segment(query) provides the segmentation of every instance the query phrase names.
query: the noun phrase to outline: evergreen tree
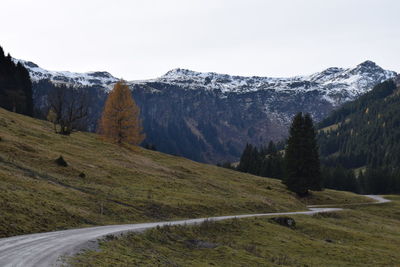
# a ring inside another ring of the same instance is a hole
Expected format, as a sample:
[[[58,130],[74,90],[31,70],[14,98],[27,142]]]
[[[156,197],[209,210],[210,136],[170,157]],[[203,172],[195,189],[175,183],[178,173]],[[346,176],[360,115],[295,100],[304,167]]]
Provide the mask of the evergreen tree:
[[[29,74],[25,67],[20,63],[14,64],[12,57],[8,54],[6,57],[2,48],[0,46],[0,107],[7,109],[7,110],[23,114],[30,116],[33,116],[33,107],[32,90],[32,86]]]
[[[318,153],[318,149],[315,137],[316,135],[312,120],[308,114],[304,116],[300,111],[294,118],[290,129],[289,136],[285,152],[286,176],[284,182],[291,191],[295,192],[301,196],[307,195],[309,190],[322,190],[322,178],[320,169],[320,165]]]
[[[322,190],[322,179],[320,165],[319,153],[319,149],[317,144],[316,133],[310,113],[304,116],[304,129],[305,137],[304,139],[305,145],[304,149],[306,149],[305,158],[306,156],[307,166],[306,168],[307,172],[307,176],[310,178],[309,189],[318,191]]]
[[[31,116],[33,116],[33,103],[32,88],[32,84],[30,78],[29,72],[28,71],[22,64],[18,62],[16,66],[16,70],[15,77],[16,75],[17,86],[24,95],[24,101],[25,99],[23,114]]]
[[[258,148],[250,144],[246,144],[246,146],[241,156],[240,161],[236,169],[237,170],[243,172],[250,173],[256,175],[265,177],[282,179],[284,175],[283,164],[283,159],[281,155],[278,151],[275,144],[271,141],[268,145],[268,147],[262,146]]]

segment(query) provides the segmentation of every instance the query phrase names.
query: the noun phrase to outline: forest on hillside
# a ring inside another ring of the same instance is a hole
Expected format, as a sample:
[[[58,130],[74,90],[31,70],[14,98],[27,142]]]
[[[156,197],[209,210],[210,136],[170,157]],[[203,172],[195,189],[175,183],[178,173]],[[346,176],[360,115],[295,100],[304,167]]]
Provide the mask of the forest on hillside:
[[[335,189],[342,189],[334,184],[340,184],[332,168],[341,168],[342,173],[348,170],[354,170],[357,183],[351,182],[353,188],[357,185],[359,191],[371,193],[391,193],[400,192],[400,138],[400,91],[394,80],[389,80],[376,86],[373,90],[354,101],[349,103],[321,122],[318,138],[322,162],[330,172],[327,179]]]
[[[321,123],[320,127],[319,136],[320,153],[326,166],[332,166],[340,165],[348,169],[353,169],[369,167],[372,168],[383,168],[392,171],[398,171],[400,166],[400,121],[400,91],[392,80],[376,85],[374,90],[340,109]]]
[[[374,87],[374,89],[357,100],[348,103],[333,113],[319,124],[317,137],[319,147],[323,180],[323,186],[327,188],[350,191],[364,194],[395,193],[400,193],[400,133],[400,91],[394,80],[389,80]],[[246,172],[261,176],[284,179],[286,175],[283,154],[277,151],[285,149],[285,143],[281,142],[277,147],[272,142],[266,147],[256,147],[248,144],[244,150],[239,165],[235,168],[239,171]],[[223,165],[228,168],[228,163]]]
[[[9,53],[6,57],[3,50],[0,46],[0,107],[15,112],[30,116],[33,116],[33,108],[32,89],[32,85],[29,74],[25,67],[20,63],[15,64],[12,59]]]

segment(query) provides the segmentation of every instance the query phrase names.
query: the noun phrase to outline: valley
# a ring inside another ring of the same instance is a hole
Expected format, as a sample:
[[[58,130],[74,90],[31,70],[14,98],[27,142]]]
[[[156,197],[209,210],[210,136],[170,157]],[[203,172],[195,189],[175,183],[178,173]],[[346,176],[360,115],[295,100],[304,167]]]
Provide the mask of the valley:
[[[197,161],[215,164],[227,161],[237,161],[247,142],[256,145],[267,144],[270,140],[279,141],[287,136],[287,131],[293,116],[299,111],[310,113],[318,123],[331,112],[345,103],[353,100],[369,91],[377,84],[394,77],[396,73],[382,68],[371,61],[366,61],[352,68],[330,68],[317,73],[289,78],[253,77],[245,77],[214,73],[205,73],[182,69],[175,69],[158,78],[140,81],[128,81],[134,98],[141,110],[141,116],[147,137],[144,143],[155,146],[157,150],[166,153],[185,157]],[[118,79],[106,72],[75,73],[71,72],[48,71],[31,62],[15,60],[24,64],[30,74],[33,84],[33,98],[37,116],[45,118],[48,111],[48,96],[54,89],[55,85],[64,84],[85,92],[90,100],[90,109],[86,127],[91,131],[95,131],[103,105],[109,91]]]
[[[136,266],[197,267],[400,267],[400,61],[398,57],[400,21],[398,17],[399,1],[280,0],[214,1],[155,0],[149,1],[5,0],[1,2],[0,85],[0,267],[132,267]]]

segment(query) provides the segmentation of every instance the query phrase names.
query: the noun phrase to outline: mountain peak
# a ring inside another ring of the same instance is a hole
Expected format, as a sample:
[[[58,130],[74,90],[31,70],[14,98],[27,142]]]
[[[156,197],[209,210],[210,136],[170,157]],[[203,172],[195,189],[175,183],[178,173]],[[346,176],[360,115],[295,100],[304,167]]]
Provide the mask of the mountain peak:
[[[176,68],[169,71],[161,77],[171,77],[183,75],[192,75],[196,73],[194,71],[187,69]]]
[[[109,72],[105,71],[97,71],[93,72],[89,72],[88,75],[93,77],[100,78],[114,78]]]
[[[385,70],[374,62],[370,60],[366,60],[358,65],[354,68],[349,70],[352,75],[381,75],[386,77],[386,79],[393,78],[396,73],[392,71],[386,70]]]
[[[363,62],[358,65],[357,66],[357,67],[370,68],[382,68],[379,66],[374,62],[370,60],[367,60]]]
[[[51,71],[44,69],[40,67],[36,64],[32,62],[18,59],[13,59],[16,63],[18,62],[24,65],[29,72],[32,81],[35,82],[42,80],[49,80],[56,84],[65,84],[78,87],[83,86],[99,86],[103,88],[107,91],[111,89],[114,83],[115,83],[119,80],[113,76],[108,72],[104,71],[97,71],[84,73],[80,73],[65,71]]]

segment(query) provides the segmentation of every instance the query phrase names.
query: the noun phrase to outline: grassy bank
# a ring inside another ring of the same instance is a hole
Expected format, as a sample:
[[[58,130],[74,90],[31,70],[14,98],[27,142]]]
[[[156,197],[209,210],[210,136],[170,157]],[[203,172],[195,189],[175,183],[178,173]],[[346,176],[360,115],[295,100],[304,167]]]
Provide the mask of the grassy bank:
[[[305,203],[343,203],[369,201],[362,197],[348,193],[325,191],[314,194],[312,198],[300,201],[295,195],[287,191],[279,180],[262,178],[192,161],[182,158],[140,148],[121,147],[101,141],[96,134],[77,132],[68,137],[53,133],[51,123],[0,110],[0,237],[29,233],[86,226],[163,220],[217,215],[296,210],[305,209]],[[67,163],[67,167],[57,165],[55,161],[61,155]]]
[[[394,202],[376,205],[361,205],[344,211],[308,216],[300,215],[292,216],[296,221],[295,228],[289,228],[272,222],[266,217],[203,223],[197,226],[183,226],[165,227],[148,231],[143,234],[129,234],[124,237],[101,242],[99,251],[87,251],[71,261],[74,266],[342,266],[398,266],[400,259],[399,249],[400,245],[400,196],[391,196]]]

